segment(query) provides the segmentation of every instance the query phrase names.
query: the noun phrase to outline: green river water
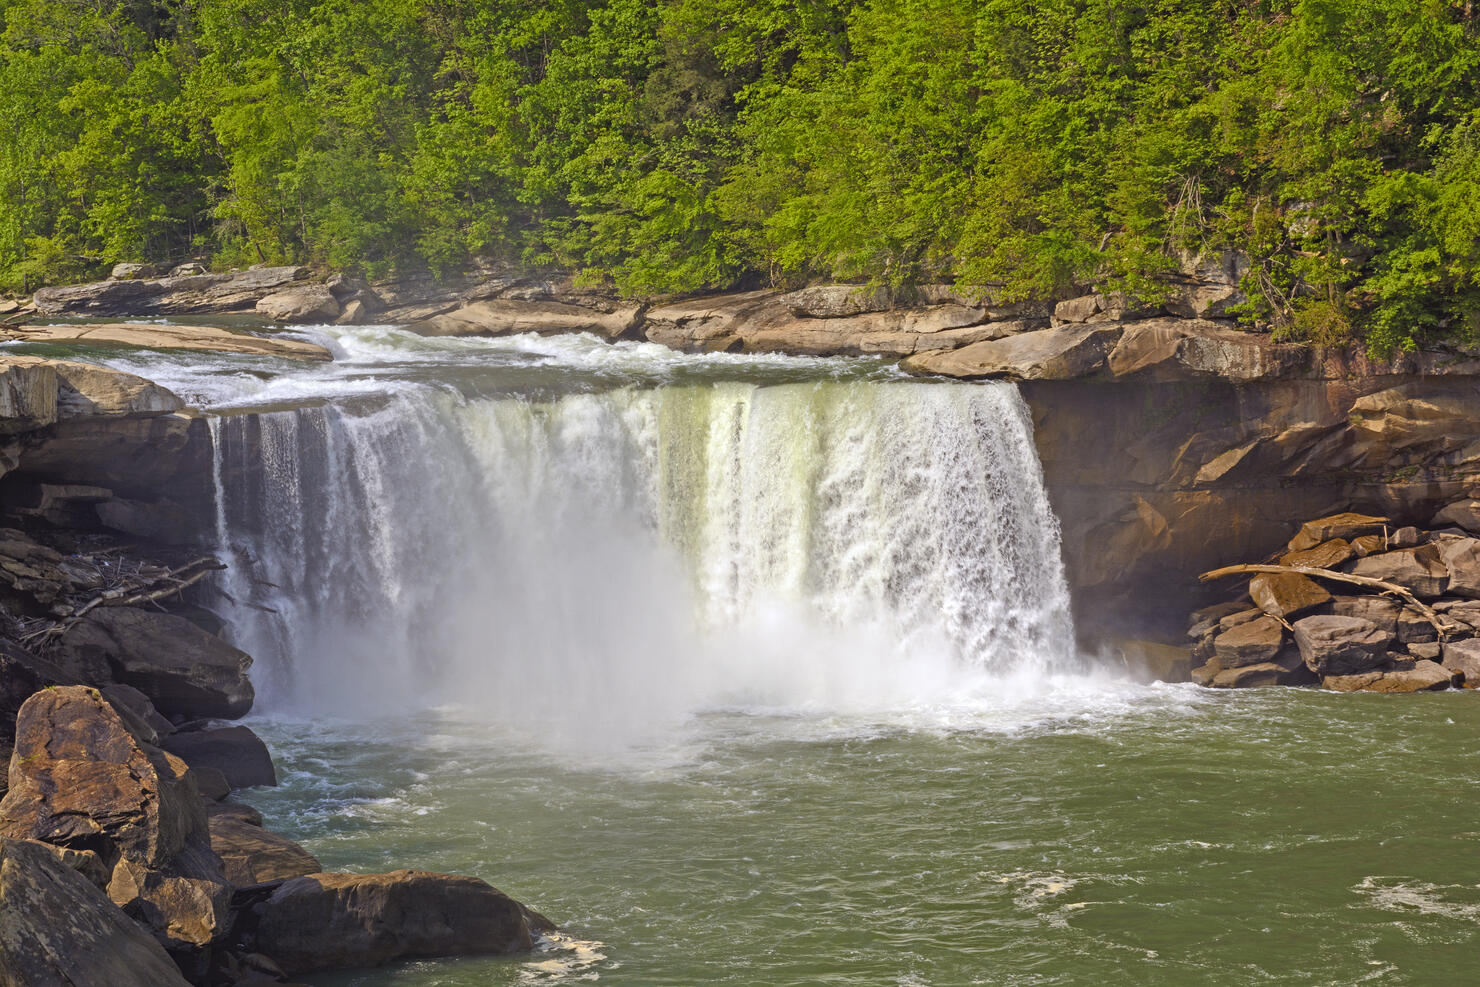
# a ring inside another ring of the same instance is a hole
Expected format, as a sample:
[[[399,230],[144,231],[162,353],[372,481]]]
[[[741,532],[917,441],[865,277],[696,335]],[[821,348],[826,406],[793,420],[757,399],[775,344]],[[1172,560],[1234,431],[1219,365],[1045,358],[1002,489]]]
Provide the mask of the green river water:
[[[1221,695],[1186,687],[1100,683],[1018,700],[971,723],[877,722],[713,713],[691,721],[670,748],[634,753],[626,766],[585,767],[543,754],[454,712],[373,724],[260,723],[287,771],[283,789],[251,795],[273,824],[317,853],[327,868],[372,871],[400,865],[475,873],[553,917],[571,938],[526,961],[454,959],[313,979],[317,985],[467,985],[536,983],[937,985],[1452,984],[1476,982],[1480,911],[1480,823],[1476,819],[1480,698],[1470,692],[1370,698],[1291,689]]]

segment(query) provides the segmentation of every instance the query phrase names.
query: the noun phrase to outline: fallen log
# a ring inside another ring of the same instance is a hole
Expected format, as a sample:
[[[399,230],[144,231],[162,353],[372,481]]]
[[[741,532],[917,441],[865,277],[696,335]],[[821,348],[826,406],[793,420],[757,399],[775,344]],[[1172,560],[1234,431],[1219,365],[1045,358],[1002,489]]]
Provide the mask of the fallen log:
[[[1436,612],[1421,601],[1407,587],[1379,579],[1315,567],[1273,564],[1242,564],[1227,566],[1201,574],[1198,580],[1206,582],[1232,575],[1291,573],[1378,590],[1381,594],[1398,597],[1421,614],[1435,627],[1441,642],[1447,639],[1451,632],[1458,629],[1455,625],[1442,620]]]

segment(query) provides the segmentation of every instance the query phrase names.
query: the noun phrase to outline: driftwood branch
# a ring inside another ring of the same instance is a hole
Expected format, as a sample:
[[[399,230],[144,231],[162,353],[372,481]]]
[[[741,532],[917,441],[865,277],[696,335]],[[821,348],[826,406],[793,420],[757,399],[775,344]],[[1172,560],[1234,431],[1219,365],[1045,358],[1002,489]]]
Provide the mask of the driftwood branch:
[[[1241,564],[1223,567],[1199,575],[1200,581],[1206,582],[1232,575],[1255,574],[1274,574],[1291,573],[1378,590],[1382,594],[1398,597],[1421,614],[1435,627],[1441,641],[1446,640],[1450,632],[1457,629],[1454,625],[1442,620],[1436,612],[1417,598],[1410,590],[1402,585],[1374,578],[1315,567],[1271,564]]]
[[[92,610],[105,606],[127,606],[156,601],[182,592],[214,572],[223,570],[228,567],[210,555],[171,570],[156,570],[141,578],[130,580],[104,591],[84,604],[76,608],[64,619],[23,636],[23,640],[26,644],[61,636]]]

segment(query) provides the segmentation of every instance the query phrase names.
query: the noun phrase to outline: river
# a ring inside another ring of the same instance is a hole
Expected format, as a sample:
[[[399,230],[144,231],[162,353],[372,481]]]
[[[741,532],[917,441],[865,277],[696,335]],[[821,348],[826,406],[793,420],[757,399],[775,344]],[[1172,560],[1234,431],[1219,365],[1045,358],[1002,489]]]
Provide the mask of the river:
[[[552,917],[564,932],[529,960],[438,960],[312,980],[321,985],[635,984],[1446,984],[1472,981],[1480,904],[1474,764],[1480,756],[1480,710],[1472,693],[1355,696],[1280,689],[1235,694],[1131,681],[1076,648],[1055,523],[1043,490],[1026,411],[1012,386],[913,382],[878,361],[676,355],[655,346],[584,339],[425,340],[388,328],[304,330],[336,353],[335,364],[308,367],[258,359],[113,354],[106,362],[155,378],[216,415],[219,536],[235,565],[227,583],[233,637],[257,658],[258,708],[248,722],[274,746],[283,786],[247,794],[272,827],[305,844],[331,871],[414,867],[476,874]]]

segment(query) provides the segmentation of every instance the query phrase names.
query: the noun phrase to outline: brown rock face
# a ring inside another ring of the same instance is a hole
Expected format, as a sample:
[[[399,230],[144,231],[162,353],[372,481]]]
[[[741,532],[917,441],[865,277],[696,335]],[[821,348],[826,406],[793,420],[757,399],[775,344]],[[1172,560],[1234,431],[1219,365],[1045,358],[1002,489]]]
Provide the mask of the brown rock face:
[[[204,829],[204,816],[193,785],[185,780],[185,764],[156,750],[151,754],[128,731],[124,721],[96,690],[77,685],[39,691],[23,705],[18,718],[15,751],[9,770],[10,790],[0,805],[0,835],[98,851],[109,862],[125,855],[149,866],[163,865],[182,851],[191,835]]]
[[[1279,617],[1291,618],[1325,604],[1332,599],[1331,594],[1314,581],[1304,576],[1291,573],[1260,574],[1251,580],[1249,592],[1253,600],[1265,613]]]
[[[1352,569],[1353,574],[1374,578],[1404,586],[1420,597],[1438,597],[1444,593],[1448,585],[1449,573],[1441,560],[1438,547],[1434,545],[1424,545],[1414,548],[1379,553],[1360,559]]]
[[[381,875],[317,874],[295,878],[284,883],[263,905],[256,947],[290,974],[333,968],[378,966],[394,959],[472,954],[508,954],[528,951],[533,946],[530,918],[522,904],[475,878],[404,870]]]
[[[58,652],[76,663],[105,661],[117,679],[138,689],[165,715],[238,718],[250,710],[255,695],[246,674],[252,658],[186,620],[172,615],[126,607],[99,607],[64,634]]]
[[[1251,688],[1281,685],[1290,686],[1314,685],[1318,679],[1304,664],[1299,653],[1288,649],[1271,661],[1222,670],[1212,675],[1204,684],[1214,688]]]
[[[1323,677],[1351,675],[1372,670],[1387,662],[1394,637],[1371,622],[1360,618],[1331,615],[1315,615],[1294,622],[1294,638],[1305,664],[1310,670]]]
[[[3,838],[0,842],[0,983],[22,987],[63,984],[72,987],[188,987],[176,966],[152,937],[115,907],[96,886],[58,860],[44,844]]]
[[[183,760],[139,742],[113,707],[95,689],[73,686],[42,690],[25,703],[19,714],[7,796],[0,803],[0,836],[39,840],[71,849],[93,851],[111,871],[106,892],[113,902],[153,928],[166,945],[203,946],[225,931],[231,894],[221,874],[219,860],[210,850],[206,818],[197,789]]]
[[[1274,617],[1262,616],[1233,627],[1220,633],[1214,641],[1215,654],[1225,670],[1272,661],[1280,651],[1284,641],[1284,628]]]
[[[220,813],[211,815],[209,822],[212,849],[222,858],[226,879],[238,887],[247,887],[255,884],[288,879],[321,872],[322,868],[317,859],[293,841],[248,822],[238,814]]]

